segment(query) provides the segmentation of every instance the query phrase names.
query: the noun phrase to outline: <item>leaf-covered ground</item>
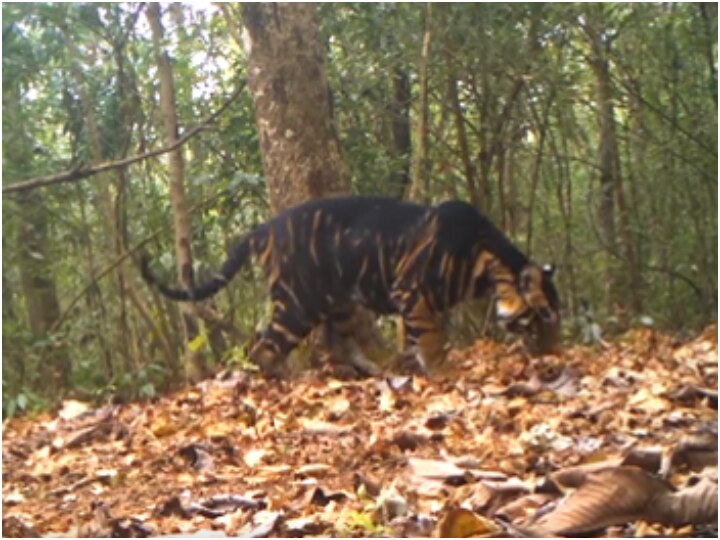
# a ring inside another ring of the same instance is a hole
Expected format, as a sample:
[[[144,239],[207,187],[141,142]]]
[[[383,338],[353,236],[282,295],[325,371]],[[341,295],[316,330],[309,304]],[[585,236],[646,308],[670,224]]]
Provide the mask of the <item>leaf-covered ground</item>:
[[[619,341],[594,348],[574,347],[561,357],[531,360],[501,344],[485,341],[451,355],[452,371],[433,381],[418,377],[381,377],[359,381],[342,381],[310,374],[293,382],[268,382],[243,373],[227,374],[148,404],[109,405],[95,409],[69,400],[57,414],[9,420],[3,427],[3,535],[141,536],[174,534],[280,536],[537,536],[589,534],[599,536],[717,536],[717,327],[712,327],[690,342],[680,343],[650,330],[635,330]]]

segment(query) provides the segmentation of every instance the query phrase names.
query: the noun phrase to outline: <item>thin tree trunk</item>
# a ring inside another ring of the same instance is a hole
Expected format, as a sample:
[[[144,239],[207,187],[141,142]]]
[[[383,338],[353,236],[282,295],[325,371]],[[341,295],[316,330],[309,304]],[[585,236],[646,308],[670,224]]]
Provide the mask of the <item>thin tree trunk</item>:
[[[17,261],[20,271],[21,285],[25,302],[30,330],[37,338],[46,338],[55,321],[59,317],[60,309],[55,282],[52,272],[52,261],[48,248],[48,225],[42,192],[30,192],[17,197],[16,201],[21,215],[16,238],[17,254]],[[17,88],[14,84],[3,90],[3,107],[8,125],[14,126],[16,131],[6,144],[8,166],[4,172],[17,171],[30,167],[33,158],[31,141],[25,131],[20,110],[21,104]],[[43,348],[43,353],[47,368],[40,379],[45,395],[58,398],[62,390],[67,387],[72,366],[65,346],[55,347],[51,345]]]
[[[717,44],[717,28],[712,28],[712,21],[715,21],[715,26],[717,26],[717,3],[712,3],[699,2],[698,5],[704,25],[705,39],[705,54],[707,61],[710,82],[709,86],[713,102],[717,111],[718,101],[718,83],[716,63],[717,61],[717,54],[713,51]],[[715,10],[714,17],[710,17],[708,10]]]
[[[393,190],[400,198],[406,193],[411,183],[410,161],[412,154],[412,148],[410,124],[410,113],[411,93],[410,78],[406,68],[398,64],[394,67],[392,79],[393,97],[390,106],[392,139],[391,154],[394,159],[402,163],[401,167],[393,176]]]
[[[68,55],[71,59],[71,71],[76,83],[76,88],[79,96],[81,108],[83,112],[83,122],[90,150],[91,164],[101,163],[104,158],[100,133],[95,111],[88,92],[81,69],[75,60],[80,56],[73,41],[67,40]],[[100,218],[102,230],[102,240],[104,244],[104,251],[118,254],[118,239],[115,209],[110,184],[110,173],[100,173],[98,182],[93,183],[101,203],[101,211],[105,216]],[[103,341],[108,348],[110,372],[114,373],[115,369],[112,364],[113,350],[117,345],[117,350],[127,359],[129,341],[126,336],[116,336],[115,321],[104,320],[103,334],[110,334],[104,337]],[[124,285],[126,278],[121,265],[115,269],[114,276],[115,280],[112,286],[111,297],[120,299],[122,307],[125,303],[124,292]],[[126,328],[121,317],[120,328]],[[125,367],[130,367],[128,362]]]
[[[457,86],[457,81],[453,70],[451,69],[448,79],[448,97],[454,119],[456,135],[469,195],[471,203],[478,208],[480,208],[480,196],[477,185],[476,173],[476,169],[471,156],[465,125],[465,121],[460,104]],[[447,53],[446,60],[448,66],[451,66],[452,59],[450,50],[446,48]]]
[[[179,280],[183,287],[190,289],[193,285],[193,276],[191,246],[191,232],[184,185],[184,165],[181,149],[175,149],[168,154],[170,175],[169,190],[174,226],[175,250]],[[151,29],[160,83],[160,107],[167,144],[171,144],[178,140],[178,132],[173,73],[169,54],[163,49],[162,42],[164,35],[158,3],[149,3],[146,12]],[[191,381],[203,377],[207,374],[200,351],[194,351],[191,345],[199,333],[198,318],[192,303],[183,303],[180,308],[182,313],[186,356],[186,374]]]
[[[506,190],[505,202],[506,206],[506,217],[505,230],[512,238],[515,235],[517,223],[517,190],[515,178],[515,154],[516,146],[515,142],[511,142],[507,150],[507,157],[505,161],[504,182]]]
[[[545,143],[547,136],[550,112],[555,99],[556,93],[555,86],[551,87],[543,107],[542,118],[538,113],[533,99],[528,100],[528,104],[538,133],[537,151],[532,165],[530,194],[527,211],[526,252],[531,255],[533,248],[533,218],[538,187],[541,173],[541,169],[544,157]]]
[[[428,149],[429,127],[429,97],[428,93],[429,63],[433,38],[432,29],[432,4],[428,3],[426,8],[425,19],[425,26],[421,56],[420,75],[419,106],[418,120],[416,128],[416,145],[414,153],[413,178],[409,196],[413,200],[429,199]]]
[[[599,115],[599,156],[601,195],[599,206],[600,221],[606,246],[612,251],[618,252],[615,225],[615,212],[617,207],[623,256],[625,260],[628,283],[623,277],[624,272],[611,268],[608,282],[610,289],[607,298],[624,312],[624,297],[629,296],[632,309],[638,314],[642,309],[641,292],[641,277],[636,258],[635,248],[629,224],[623,190],[619,150],[614,113],[613,93],[608,56],[611,42],[604,33],[603,18],[603,6],[595,6],[589,22],[584,28],[591,41],[592,55],[590,62],[595,75]]]
[[[115,375],[114,370],[111,347],[108,343],[108,337],[105,329],[106,319],[105,315],[106,313],[99,285],[95,280],[93,289],[87,293],[87,307],[93,311],[97,309],[101,312],[101,317],[93,317],[91,322],[93,330],[97,335],[104,360],[105,366],[105,375],[109,379]],[[86,251],[84,258],[87,263],[87,275],[94,276],[97,268],[96,259],[91,229],[92,229],[88,215],[85,195],[80,184],[75,184],[76,191],[80,206],[80,215],[84,226],[83,233],[84,237],[80,243],[85,245]],[[97,305],[95,305],[94,299],[96,299]]]

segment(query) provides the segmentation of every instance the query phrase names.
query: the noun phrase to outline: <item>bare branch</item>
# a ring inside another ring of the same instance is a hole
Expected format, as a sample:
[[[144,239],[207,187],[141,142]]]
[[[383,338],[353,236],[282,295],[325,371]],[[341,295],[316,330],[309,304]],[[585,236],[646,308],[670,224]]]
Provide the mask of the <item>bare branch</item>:
[[[132,247],[120,253],[117,257],[101,270],[92,275],[86,286],[76,294],[68,304],[64,311],[55,321],[49,331],[49,333],[53,333],[59,329],[68,317],[79,300],[81,299],[95,286],[96,282],[108,275],[117,267],[140,251],[148,243],[170,229],[172,225],[169,224],[154,231]],[[228,190],[222,190],[195,204],[188,210],[188,214],[193,214],[228,193]]]
[[[3,195],[26,192],[43,186],[77,181],[99,173],[118,168],[124,167],[139,161],[167,153],[179,147],[205,128],[224,112],[240,94],[244,88],[246,82],[242,80],[238,88],[222,106],[199,124],[188,131],[173,143],[165,147],[118,160],[110,161],[84,168],[80,167],[59,173],[16,183],[3,187],[2,191]]]

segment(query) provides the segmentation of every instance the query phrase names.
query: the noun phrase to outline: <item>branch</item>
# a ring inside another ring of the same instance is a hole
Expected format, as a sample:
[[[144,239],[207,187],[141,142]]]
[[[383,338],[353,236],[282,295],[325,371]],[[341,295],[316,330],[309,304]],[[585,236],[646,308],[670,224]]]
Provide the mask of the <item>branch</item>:
[[[173,143],[165,147],[122,159],[103,163],[85,168],[77,168],[59,173],[12,184],[2,188],[2,194],[21,193],[49,185],[77,181],[90,176],[110,170],[127,166],[133,163],[170,152],[181,146],[221,115],[241,93],[246,82],[242,80],[238,88],[226,102],[217,110],[200,123],[188,131]]]
[[[65,309],[55,321],[48,332],[50,334],[59,330],[79,300],[83,298],[88,292],[100,279],[106,276],[125,261],[143,248],[148,243],[163,233],[170,229],[173,225],[169,224],[154,231],[135,245],[119,254],[115,259],[102,269],[93,275],[87,285],[74,296]],[[227,194],[228,190],[220,190],[220,191],[194,205],[188,210],[188,214],[191,215],[215,201],[222,196]]]

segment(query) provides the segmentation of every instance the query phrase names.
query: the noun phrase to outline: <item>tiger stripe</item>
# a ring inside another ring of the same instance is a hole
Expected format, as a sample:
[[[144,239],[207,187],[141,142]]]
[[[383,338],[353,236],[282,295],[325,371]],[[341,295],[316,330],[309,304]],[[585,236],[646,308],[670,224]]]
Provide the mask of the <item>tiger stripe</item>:
[[[189,290],[172,288],[159,283],[144,263],[142,277],[170,299],[182,301],[206,299],[222,289],[252,256],[262,265],[271,292],[272,318],[261,338],[251,352],[251,357],[268,376],[281,369],[284,358],[312,327],[322,321],[345,333],[356,326],[352,317],[337,323],[338,312],[360,304],[382,314],[400,314],[406,329],[407,343],[422,362],[430,367],[444,358],[441,318],[444,312],[463,300],[491,292],[499,318],[532,326],[541,348],[551,350],[559,341],[559,300],[551,278],[553,273],[534,264],[471,205],[453,200],[433,207],[377,197],[337,197],[313,201],[285,210],[278,216],[258,226],[240,242],[218,273],[208,281]]]

